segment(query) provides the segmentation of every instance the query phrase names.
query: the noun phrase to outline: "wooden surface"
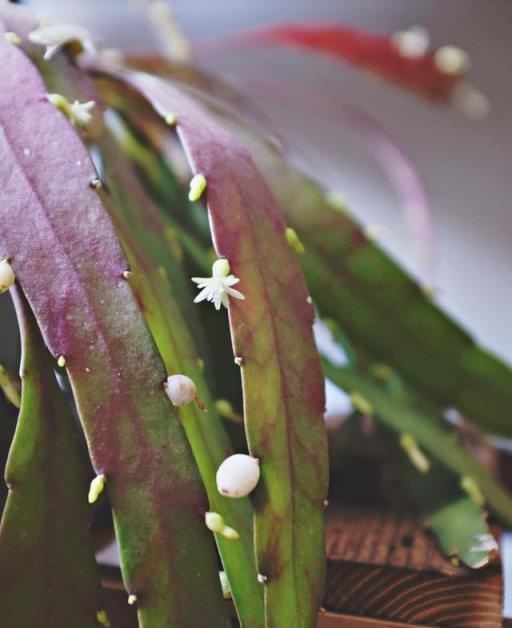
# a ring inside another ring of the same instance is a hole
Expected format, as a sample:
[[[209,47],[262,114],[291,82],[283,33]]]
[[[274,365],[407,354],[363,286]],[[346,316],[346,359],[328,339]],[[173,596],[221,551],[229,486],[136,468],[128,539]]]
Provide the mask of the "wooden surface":
[[[112,582],[110,582],[104,592],[104,603],[112,628],[138,628],[136,613],[135,609],[127,604],[127,597],[124,591],[118,587],[112,588]],[[323,612],[318,619],[317,628],[424,628],[421,626],[410,625],[406,626],[402,623],[391,622],[342,614],[327,612]],[[234,610],[233,612],[233,625],[238,627],[238,622],[236,622]]]
[[[464,569],[456,566],[440,552],[436,542],[410,514],[374,508],[348,507],[327,511],[326,539],[328,556],[331,561],[343,561],[398,568],[404,568],[420,571],[426,570],[453,575],[466,573]]]
[[[395,621],[403,624],[451,628],[499,628],[504,624],[501,615],[503,588],[501,574],[498,568],[470,571],[454,565],[440,553],[433,539],[410,516],[387,513],[380,510],[346,508],[329,513],[327,526],[328,582],[325,603],[327,609],[353,615]]]
[[[319,615],[317,628],[424,628],[429,627],[452,628],[499,628],[504,625],[501,617],[502,599],[502,580],[499,568],[470,571],[454,565],[441,554],[434,540],[411,516],[374,509],[348,507],[328,510],[326,533],[328,559],[328,573],[325,606],[327,610]],[[126,604],[127,596],[121,583],[118,567],[102,566],[102,578],[106,592],[105,604],[114,628],[137,628],[135,610]]]
[[[423,628],[423,626],[410,624],[406,625],[402,623],[390,622],[390,621],[359,617],[350,615],[327,612],[318,617],[317,628]]]
[[[325,606],[327,610],[319,615],[317,628],[433,628],[501,628],[504,624],[501,616],[503,587],[500,569],[496,567],[473,571],[455,565],[441,554],[433,538],[410,515],[373,508],[341,507],[327,509],[326,539],[328,559],[328,573]],[[118,566],[102,566],[102,578],[106,593],[105,604],[114,628],[137,628],[135,610],[128,606]]]

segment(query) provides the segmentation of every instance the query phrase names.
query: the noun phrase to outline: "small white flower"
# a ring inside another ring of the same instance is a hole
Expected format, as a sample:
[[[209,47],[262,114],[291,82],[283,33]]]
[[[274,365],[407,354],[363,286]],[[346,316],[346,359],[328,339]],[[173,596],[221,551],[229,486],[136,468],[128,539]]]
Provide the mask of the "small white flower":
[[[212,277],[205,278],[203,277],[195,277],[191,280],[198,284],[198,288],[203,290],[195,297],[194,302],[197,303],[206,300],[213,303],[218,311],[223,304],[227,309],[230,296],[242,300],[246,297],[241,293],[231,287],[236,284],[241,280],[230,273],[230,267],[229,262],[225,259],[219,259],[212,265]]]
[[[76,126],[87,126],[92,119],[92,116],[90,112],[95,106],[95,101],[90,101],[82,103],[76,100],[71,104],[69,114],[69,118],[72,124]]]
[[[65,97],[60,94],[53,93],[47,95],[47,99],[58,109],[67,116],[70,122],[75,126],[85,127],[92,121],[92,114],[89,112],[95,107],[95,101],[90,101],[82,103],[76,100],[71,104]]]
[[[28,37],[31,42],[45,47],[44,59],[48,61],[65,45],[72,42],[78,42],[85,51],[94,53],[96,49],[93,39],[87,30],[76,25],[63,23],[57,23],[42,22],[37,29],[29,33]]]

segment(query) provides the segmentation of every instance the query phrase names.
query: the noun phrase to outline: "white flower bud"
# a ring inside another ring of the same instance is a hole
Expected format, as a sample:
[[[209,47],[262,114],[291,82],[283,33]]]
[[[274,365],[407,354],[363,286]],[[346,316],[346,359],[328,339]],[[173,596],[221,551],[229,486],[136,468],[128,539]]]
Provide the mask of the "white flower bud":
[[[218,491],[223,495],[234,498],[239,498],[247,495],[252,492],[258,483],[260,476],[259,460],[251,456],[243,454],[234,454],[222,462],[217,471],[216,480]]]
[[[166,393],[174,406],[182,406],[196,400],[197,396],[197,389],[192,379],[187,376],[179,374],[169,376],[164,386]]]
[[[434,63],[438,70],[446,74],[454,76],[459,75],[467,71],[470,66],[470,58],[467,52],[456,46],[447,45],[440,48],[434,53]]]
[[[215,533],[220,535],[229,540],[237,540],[239,537],[239,533],[235,529],[225,525],[224,519],[219,513],[215,512],[205,512],[205,523],[208,529]]]
[[[6,259],[0,261],[0,294],[10,289],[10,287],[14,284],[16,277],[10,262]]]
[[[205,517],[205,523],[208,529],[209,529],[213,532],[217,533],[221,533],[224,529],[225,525],[223,518],[219,513],[215,512],[206,512]]]
[[[238,540],[240,535],[239,535],[238,531],[233,528],[225,525],[221,532],[221,536],[228,540]]]

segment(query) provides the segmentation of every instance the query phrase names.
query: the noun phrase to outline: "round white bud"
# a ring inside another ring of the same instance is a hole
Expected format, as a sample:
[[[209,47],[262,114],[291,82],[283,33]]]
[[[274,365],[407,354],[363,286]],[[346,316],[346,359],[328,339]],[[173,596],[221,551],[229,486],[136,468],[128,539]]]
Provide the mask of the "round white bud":
[[[228,497],[237,498],[243,497],[252,492],[258,483],[260,476],[259,460],[251,456],[243,454],[234,454],[223,461],[217,471],[216,480],[218,491],[223,495]]]
[[[455,76],[464,73],[469,69],[470,63],[470,58],[467,52],[456,46],[447,45],[440,48],[434,53],[434,63],[438,70],[446,74]]]
[[[225,524],[223,518],[219,513],[215,512],[205,512],[205,523],[207,528],[216,533],[222,533],[225,527]]]
[[[16,278],[14,271],[10,263],[7,259],[5,259],[0,261],[0,294],[10,289],[14,283]]]
[[[179,374],[169,376],[164,386],[165,391],[174,406],[181,406],[189,403],[193,401],[197,398],[197,389],[192,379],[187,376]]]

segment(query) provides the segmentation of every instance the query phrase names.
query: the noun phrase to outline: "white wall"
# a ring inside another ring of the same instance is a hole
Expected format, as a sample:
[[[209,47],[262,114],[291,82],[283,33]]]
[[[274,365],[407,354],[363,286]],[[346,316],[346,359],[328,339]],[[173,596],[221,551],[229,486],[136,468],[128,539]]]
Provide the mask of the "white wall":
[[[210,67],[230,75],[247,75],[260,79],[268,78],[270,67],[273,79],[307,80],[312,91],[327,89],[345,102],[360,105],[382,122],[409,153],[420,171],[435,210],[437,250],[433,281],[441,290],[439,300],[474,332],[483,343],[512,361],[512,335],[510,331],[512,248],[511,174],[512,126],[510,119],[512,88],[510,78],[512,4],[506,0],[330,0],[176,0],[173,4],[177,17],[190,38],[231,32],[236,29],[290,19],[329,19],[389,33],[419,22],[430,29],[434,44],[455,43],[469,50],[472,60],[471,80],[489,96],[493,107],[488,119],[474,124],[452,109],[432,107],[399,90],[374,83],[327,60],[300,58],[285,52],[266,51],[227,56],[210,61]],[[274,116],[280,130],[291,133],[298,143],[314,146],[323,174],[335,179],[361,220],[386,226],[383,244],[415,272],[420,271],[394,193],[371,155],[352,132],[310,115],[304,116],[289,107],[270,106],[262,94],[253,97]],[[29,4],[51,16],[83,22],[103,37],[106,44],[142,49],[152,46],[153,39],[139,3],[120,0],[34,0]]]

